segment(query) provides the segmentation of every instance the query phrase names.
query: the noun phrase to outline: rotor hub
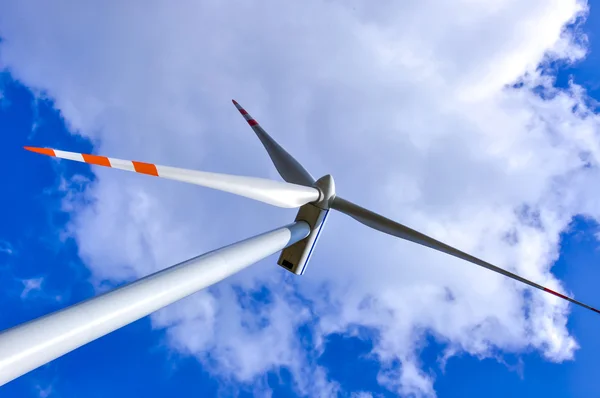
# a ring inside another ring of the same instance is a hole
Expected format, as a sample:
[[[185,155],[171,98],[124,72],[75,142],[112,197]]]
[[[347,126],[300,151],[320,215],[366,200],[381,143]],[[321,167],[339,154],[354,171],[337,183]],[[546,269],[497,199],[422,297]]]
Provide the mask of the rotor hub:
[[[318,201],[313,203],[316,206],[322,209],[329,209],[330,205],[335,197],[336,196],[335,189],[335,184],[334,180],[332,176],[328,174],[320,178],[314,183],[314,187],[318,189],[321,193],[320,197]]]

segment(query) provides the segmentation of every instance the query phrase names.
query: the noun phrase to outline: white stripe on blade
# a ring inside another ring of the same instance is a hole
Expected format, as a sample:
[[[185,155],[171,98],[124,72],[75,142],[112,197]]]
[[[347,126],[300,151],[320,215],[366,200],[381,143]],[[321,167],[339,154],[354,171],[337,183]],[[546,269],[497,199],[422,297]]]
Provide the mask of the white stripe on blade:
[[[55,156],[59,158],[70,160],[81,162],[86,162],[83,158],[82,154],[78,153],[63,151],[54,149],[54,153],[55,151]]]
[[[112,168],[114,168],[129,171],[135,171],[133,164],[131,161],[124,160],[111,158],[108,158],[110,162]]]

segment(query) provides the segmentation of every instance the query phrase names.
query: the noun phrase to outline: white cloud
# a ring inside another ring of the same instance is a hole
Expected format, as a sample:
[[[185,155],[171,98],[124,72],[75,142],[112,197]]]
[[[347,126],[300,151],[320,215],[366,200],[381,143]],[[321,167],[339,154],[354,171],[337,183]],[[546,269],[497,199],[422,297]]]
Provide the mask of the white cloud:
[[[9,103],[6,97],[4,92],[5,90],[5,80],[6,76],[4,75],[0,75],[0,110],[2,110],[9,105]]]
[[[44,278],[31,278],[29,279],[24,279],[20,281],[23,285],[23,289],[20,296],[22,300],[23,299],[27,298],[31,295],[37,292],[41,291],[41,286],[43,282]]]
[[[39,397],[40,398],[47,398],[53,396],[57,396],[57,394],[52,384],[47,385],[46,387],[42,387],[41,385],[37,384],[36,383],[35,388],[36,392]]]
[[[12,255],[14,252],[14,250],[11,244],[10,243],[6,241],[0,240],[0,253],[3,253],[7,255]]]
[[[360,392],[356,393],[352,393],[351,397],[354,398],[373,398],[373,396],[371,393],[367,392]]]
[[[586,53],[562,27],[587,10],[583,2],[574,0],[501,0],[483,3],[466,0],[445,4],[429,2],[310,1],[301,3],[186,1],[173,5],[155,2],[8,3],[0,6],[1,63],[26,84],[46,91],[56,102],[71,129],[92,140],[102,154],[198,169],[277,178],[260,144],[229,102],[234,97],[315,175],[333,173],[339,194],[550,287],[564,289],[548,270],[558,254],[559,235],[576,213],[598,218],[597,186],[598,118],[584,107],[585,93],[576,85],[563,92],[552,89],[553,82],[534,70],[550,57],[575,61]],[[155,327],[167,327],[172,348],[193,355],[220,375],[248,381],[274,367],[287,366],[293,371],[299,392],[326,394],[337,389],[297,340],[296,328],[308,320],[316,321],[315,338],[359,324],[378,329],[381,337],[374,349],[384,368],[378,379],[385,386],[402,394],[434,395],[431,377],[420,368],[418,354],[426,330],[448,345],[446,356],[464,352],[483,357],[535,348],[551,361],[572,360],[577,344],[566,328],[567,306],[556,299],[535,293],[526,301],[523,287],[489,272],[369,230],[342,215],[333,214],[306,276],[292,281],[269,259],[216,287],[152,315]],[[98,178],[86,192],[92,203],[76,206],[72,233],[77,237],[81,255],[98,281],[133,279],[197,254],[290,221],[294,213],[191,186],[116,171],[95,169]],[[268,286],[273,300],[249,316],[231,289],[236,284],[248,289]],[[552,95],[544,101],[529,89],[542,84]],[[245,325],[259,315],[268,320],[268,325]],[[523,88],[506,88],[523,76]]]
[[[19,297],[23,300],[33,300],[61,302],[65,299],[64,294],[60,294],[44,286],[45,278],[44,276],[37,277],[24,279],[13,277],[15,287],[14,291],[18,292]],[[12,293],[10,288],[8,291],[9,295]]]

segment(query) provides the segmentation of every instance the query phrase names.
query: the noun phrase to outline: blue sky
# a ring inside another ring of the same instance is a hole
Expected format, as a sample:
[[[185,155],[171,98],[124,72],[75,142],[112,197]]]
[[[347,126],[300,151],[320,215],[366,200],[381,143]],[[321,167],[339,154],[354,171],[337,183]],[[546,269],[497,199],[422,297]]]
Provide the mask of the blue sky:
[[[0,129],[3,133],[0,180],[5,188],[0,238],[0,330],[93,296],[101,286],[116,286],[153,270],[123,266],[129,261],[145,262],[149,257],[102,257],[103,252],[128,250],[127,245],[112,249],[107,239],[97,250],[82,236],[100,226],[84,209],[106,200],[106,196],[88,194],[113,176],[81,164],[54,161],[22,150],[23,145],[45,146],[88,153],[103,149],[106,155],[127,158],[141,145],[151,149],[139,150],[143,160],[227,172],[275,177],[265,153],[249,154],[245,145],[255,145],[250,130],[245,136],[230,129],[206,141],[202,160],[194,165],[195,153],[176,164],[177,155],[185,153],[185,145],[176,149],[133,134],[122,140],[128,149],[121,149],[113,135],[96,135],[86,130],[86,110],[73,111],[70,102],[79,98],[64,81],[52,82],[50,74],[37,74],[11,58],[26,47],[8,47],[0,42],[0,60],[9,59],[7,69],[1,76]],[[256,273],[273,272],[263,285],[234,279],[231,291],[240,308],[258,318],[262,308],[276,308],[280,283],[293,289],[294,311],[308,307],[311,317],[297,319],[290,329],[299,349],[293,352],[302,367],[324,370],[326,381],[338,384],[341,397],[368,391],[374,396],[398,396],[393,383],[382,383],[377,376],[400,372],[410,358],[432,381],[438,397],[521,396],[600,397],[600,383],[596,382],[594,369],[600,349],[597,333],[600,323],[597,315],[579,308],[571,308],[566,329],[579,345],[574,360],[552,362],[535,342],[522,345],[495,342],[480,353],[452,334],[442,335],[439,329],[424,327],[423,336],[418,341],[417,358],[403,356],[402,349],[389,344],[389,337],[378,321],[361,323],[351,316],[340,322],[320,312],[329,301],[317,305],[315,295],[336,293],[314,282],[314,278],[329,276],[318,270],[340,261],[333,250],[322,249],[312,260],[314,289],[302,290],[302,281],[293,280],[272,265],[274,258],[259,263],[254,271],[241,275],[255,281]],[[271,367],[245,380],[221,368],[218,347],[190,354],[187,341],[178,334],[170,334],[163,321],[147,317],[75,351],[0,388],[1,396],[15,397],[132,396],[260,396],[271,390],[274,396],[300,396],[293,379],[299,377],[296,365]],[[590,215],[574,217],[569,230],[560,234],[560,256],[551,271],[578,299],[598,305],[600,300],[594,281],[600,280],[597,224]],[[591,97],[600,99],[600,76],[596,73],[600,39],[600,22],[595,3],[590,1],[591,11],[582,29],[589,35],[588,56],[571,67],[559,66],[556,85],[565,88],[570,77],[589,90]],[[340,155],[329,161],[324,154],[312,156],[303,144],[286,135],[286,143],[297,146],[300,160],[311,159],[315,169],[353,170],[340,174],[340,185],[351,195],[369,199],[349,182],[356,176],[365,177]],[[241,227],[229,235],[215,227],[213,236],[202,237],[201,245],[206,250],[276,225],[294,213],[271,217],[259,225],[252,214],[237,213],[241,221],[261,228]],[[332,244],[352,224],[338,216],[327,222],[340,225],[326,230],[318,248]],[[284,123],[264,108],[277,101],[264,101],[255,113],[251,103],[239,101],[264,124],[264,117],[271,118],[270,125],[280,126]],[[365,234],[363,251],[386,251],[391,242]],[[334,122],[319,114],[323,99],[314,99],[309,108],[317,109],[305,123],[314,131],[312,123]],[[221,203],[221,194],[188,190],[207,199],[189,198],[205,207]],[[227,205],[253,213],[267,212],[264,207],[228,198]],[[180,257],[153,252],[154,267],[167,266]],[[118,117],[108,113],[99,115],[98,132]],[[376,355],[383,346],[399,352],[398,356],[385,360]],[[114,180],[126,184],[152,184],[120,174]],[[442,366],[441,359],[450,347],[462,349]],[[19,43],[20,35],[6,27],[7,43]],[[214,118],[239,118],[233,107],[221,116],[220,107]],[[209,231],[218,219],[197,215]],[[264,91],[249,89],[245,98],[262,98]],[[435,214],[441,206],[434,200],[423,208]],[[184,254],[198,254],[199,247],[182,245]],[[266,315],[265,324],[277,325],[277,317]],[[281,70],[265,77],[279,82]],[[464,285],[451,285],[453,293],[464,291]],[[343,150],[356,150],[350,144],[339,143]],[[210,291],[216,297],[225,294],[226,289]],[[502,285],[490,284],[490,289],[501,292]],[[57,64],[48,63],[46,71],[54,71]],[[200,321],[191,325],[198,330],[205,325]],[[195,332],[194,328],[185,330],[186,337]],[[160,103],[165,113],[174,111]],[[149,105],[140,97],[140,108]],[[176,203],[165,198],[161,205]],[[0,18],[0,37],[5,34]],[[272,91],[287,89],[276,85]],[[405,284],[397,289],[411,290]],[[402,164],[395,164],[400,175]],[[134,268],[133,274],[121,270]],[[229,222],[237,219],[228,213]]]

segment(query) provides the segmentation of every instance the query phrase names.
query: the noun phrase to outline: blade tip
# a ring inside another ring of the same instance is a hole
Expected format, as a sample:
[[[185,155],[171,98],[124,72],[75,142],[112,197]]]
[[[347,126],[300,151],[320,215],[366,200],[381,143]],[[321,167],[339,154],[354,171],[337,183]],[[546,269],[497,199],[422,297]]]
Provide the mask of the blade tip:
[[[55,151],[49,148],[42,148],[36,147],[24,146],[24,150],[25,149],[32,152],[49,156],[55,156]]]

